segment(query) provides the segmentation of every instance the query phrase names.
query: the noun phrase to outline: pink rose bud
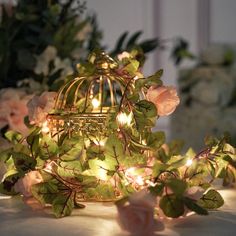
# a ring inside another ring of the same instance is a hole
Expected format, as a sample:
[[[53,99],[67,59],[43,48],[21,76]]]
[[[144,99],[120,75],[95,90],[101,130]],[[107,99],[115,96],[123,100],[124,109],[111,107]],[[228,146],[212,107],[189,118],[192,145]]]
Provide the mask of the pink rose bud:
[[[117,204],[118,214],[118,222],[122,229],[126,231],[130,232],[135,235],[147,235],[147,233],[153,231],[154,227],[155,220],[154,219],[154,211],[155,201],[156,201],[154,197],[146,192],[146,191],[143,190],[134,194],[130,197],[129,201],[124,204],[123,203]]]
[[[170,86],[165,86],[153,87],[153,86],[149,88],[146,95],[147,100],[150,101],[155,104],[156,108],[157,108],[157,112],[159,116],[164,116],[169,115],[172,113],[173,113],[177,106],[180,102],[180,100],[177,94],[177,92],[175,88]]]

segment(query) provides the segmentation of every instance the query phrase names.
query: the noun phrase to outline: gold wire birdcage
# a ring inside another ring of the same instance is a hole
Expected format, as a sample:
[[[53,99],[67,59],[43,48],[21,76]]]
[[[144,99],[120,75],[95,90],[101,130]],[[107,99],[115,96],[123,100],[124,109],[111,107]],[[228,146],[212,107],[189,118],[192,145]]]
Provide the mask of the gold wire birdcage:
[[[74,133],[78,133],[81,135],[100,134],[104,133],[106,129],[105,124],[109,115],[114,114],[120,106],[123,94],[128,92],[132,92],[132,84],[127,84],[127,80],[115,72],[118,66],[117,62],[115,61],[102,51],[98,54],[93,54],[89,57],[94,66],[94,70],[92,74],[93,75],[77,77],[64,84],[59,91],[55,102],[54,113],[49,115],[47,119],[51,132],[55,134],[68,133],[70,136]]]

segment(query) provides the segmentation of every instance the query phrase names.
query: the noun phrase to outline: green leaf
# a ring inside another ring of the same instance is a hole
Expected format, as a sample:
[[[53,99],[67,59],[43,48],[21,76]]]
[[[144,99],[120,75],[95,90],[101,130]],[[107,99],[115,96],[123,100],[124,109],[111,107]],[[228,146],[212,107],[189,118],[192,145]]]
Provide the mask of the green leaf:
[[[86,188],[90,188],[96,186],[97,186],[97,182],[98,182],[97,178],[93,176],[83,175],[80,174],[76,176],[76,178],[81,184],[82,185]]]
[[[162,81],[160,79],[161,75],[162,77],[163,71],[162,69],[158,71],[153,75],[146,78],[141,78],[135,81],[135,87],[136,91],[140,91],[143,87],[148,87],[148,88],[152,86],[160,86],[162,85]]]
[[[156,185],[152,187],[153,186],[149,187],[149,189],[152,195],[153,194],[155,196],[161,196],[163,193],[164,188],[164,184],[160,183],[156,184]]]
[[[82,166],[80,161],[78,160],[74,160],[76,161],[72,161],[60,162],[57,167],[57,173],[62,177],[72,178],[80,174],[81,174],[82,170]]]
[[[32,195],[43,205],[48,204],[52,204],[57,195],[59,191],[58,190],[58,185],[52,181],[48,182],[45,182],[34,185],[32,185],[31,190]]]
[[[92,159],[88,161],[90,170],[89,168],[87,171],[87,173],[90,175],[95,176],[99,179],[103,180],[107,180],[108,176],[107,175],[107,171],[115,170],[116,168],[117,163],[115,162],[114,158],[109,158],[109,157],[104,161],[102,161],[98,159]]]
[[[165,140],[165,136],[164,132],[160,131],[152,133],[150,133],[148,134],[147,139],[147,145],[150,147],[154,149],[158,149],[164,144]]]
[[[60,154],[61,152],[60,158],[61,160],[66,161],[72,161],[80,158],[84,147],[84,143],[82,139],[77,138],[74,138],[70,139],[66,139],[63,143],[63,144],[60,148]]]
[[[202,207],[208,209],[216,209],[220,207],[224,204],[224,201],[220,193],[215,190],[212,189],[202,196],[202,198],[196,203]]]
[[[73,194],[72,192],[68,192],[67,194],[61,195],[55,196],[57,197],[53,200],[52,207],[53,211],[56,217],[58,218],[71,215],[72,211],[74,207],[74,203]]]
[[[96,187],[96,191],[98,195],[102,197],[102,199],[114,199],[115,197],[114,187],[110,185],[106,184],[100,184]]]
[[[124,156],[124,147],[122,142],[115,134],[111,134],[108,138],[105,145],[105,149],[104,153],[106,157],[111,157],[117,159],[122,159]]]
[[[93,144],[95,145],[91,145],[87,148],[86,152],[87,156],[88,159],[99,158],[100,160],[104,160],[105,158],[104,152],[101,147],[102,146],[97,145]]]
[[[146,100],[143,100],[139,101],[139,102],[135,104],[136,110],[144,114],[144,116],[149,118],[154,117],[158,116],[157,115],[157,111],[156,107],[153,103]]]
[[[136,60],[130,60],[130,63],[124,67],[125,68],[123,69],[131,75],[135,75],[135,74],[139,68],[140,63]]]
[[[13,152],[12,155],[14,162],[14,164],[16,168],[19,172],[20,173],[24,173],[31,170],[34,170],[36,165],[37,164],[35,159],[30,156],[23,153],[19,153]]]
[[[5,177],[3,182],[0,185],[0,193],[8,195],[15,195],[18,193],[14,190],[14,186],[16,182],[17,182],[20,177],[19,173],[15,170],[11,170],[6,173],[4,177]]]
[[[150,119],[146,118],[144,114],[143,113],[136,110],[133,111],[135,112],[133,112],[136,125],[139,132],[141,132],[146,128],[150,128],[155,126],[155,121],[157,120],[153,121]]]
[[[10,148],[11,149],[1,150],[0,153],[0,161],[6,162],[4,161],[6,161],[11,157],[12,149]]]
[[[188,209],[195,212],[200,215],[208,215],[208,211],[200,206],[195,202],[197,201],[190,198],[186,197],[184,198],[184,202]]]
[[[27,140],[27,143],[32,146],[36,138],[36,136],[40,135],[41,129],[42,128],[37,127],[39,128],[35,128],[29,135],[26,140]]]
[[[168,180],[166,184],[167,186],[171,188],[171,190],[176,194],[174,195],[181,196],[182,196],[187,188],[187,183],[185,181],[178,179],[174,179],[174,178],[172,179],[168,179]]]
[[[167,217],[177,218],[182,215],[184,214],[184,204],[183,199],[179,198],[173,194],[169,195],[166,195],[161,198],[160,203],[160,207],[164,213]]]
[[[154,177],[155,177],[159,176],[162,172],[166,171],[169,166],[169,165],[161,163],[162,162],[156,161],[152,169],[153,170],[152,175]]]
[[[126,48],[128,48],[132,47],[136,44],[138,43],[136,43],[138,39],[142,34],[144,32],[140,31],[138,31],[134,33],[130,38],[127,43]]]
[[[41,139],[39,145],[40,151],[40,158],[44,160],[51,158],[52,158],[57,154],[58,150],[58,146],[55,140],[46,135],[44,135]]]
[[[19,143],[19,141],[23,138],[22,134],[21,134],[18,132],[10,130],[11,131],[7,131],[5,134],[5,136],[7,139],[8,140],[14,143],[14,144]]]
[[[184,157],[180,155],[176,156],[172,156],[170,160],[166,163],[168,163],[170,167],[169,166],[168,170],[172,170],[177,169],[185,165],[186,165],[186,163],[188,159],[188,157]]]

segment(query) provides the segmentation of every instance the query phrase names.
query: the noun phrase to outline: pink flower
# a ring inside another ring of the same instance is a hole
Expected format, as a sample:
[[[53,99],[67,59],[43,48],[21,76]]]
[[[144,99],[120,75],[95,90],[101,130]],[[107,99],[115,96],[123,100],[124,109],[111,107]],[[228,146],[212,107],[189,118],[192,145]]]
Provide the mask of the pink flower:
[[[27,96],[25,92],[21,90],[13,89],[6,89],[2,91],[1,90],[0,101],[0,129],[9,124],[9,128],[25,135],[28,133],[28,128],[25,126],[24,121],[24,117],[28,115],[27,103],[31,96]]]
[[[42,96],[34,96],[27,104],[29,112],[29,119],[32,124],[36,124],[40,126],[46,121],[46,117],[50,111],[54,108],[55,98],[57,93],[55,92],[45,92],[40,95]]]
[[[19,179],[16,183],[14,187],[15,191],[20,193],[25,197],[30,197],[32,196],[31,189],[32,185],[34,185],[43,182],[43,179],[41,175],[38,171],[32,171],[28,173],[24,176],[25,177]]]
[[[150,101],[156,105],[158,115],[161,116],[170,115],[175,110],[177,106],[180,102],[180,100],[177,94],[177,92],[175,88],[170,86],[163,86],[155,87],[151,86],[148,90],[146,96],[147,100]]]
[[[155,223],[154,219],[154,215],[155,199],[152,195],[149,194],[144,190],[141,191],[134,194],[130,197],[128,202],[124,203],[117,203],[118,215],[118,222],[123,230],[125,230],[132,233],[136,235],[146,235],[147,232],[153,231],[154,223]]]

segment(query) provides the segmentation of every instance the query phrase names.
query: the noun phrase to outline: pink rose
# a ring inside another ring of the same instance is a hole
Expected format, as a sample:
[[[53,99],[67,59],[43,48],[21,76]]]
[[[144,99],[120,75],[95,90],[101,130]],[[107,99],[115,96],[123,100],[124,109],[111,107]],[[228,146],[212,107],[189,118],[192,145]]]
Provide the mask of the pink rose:
[[[141,191],[134,194],[130,197],[128,202],[124,203],[117,203],[118,215],[118,222],[123,230],[125,230],[132,233],[136,235],[146,235],[147,232],[153,231],[155,221],[154,220],[154,216],[155,198],[144,190]]]
[[[14,187],[15,191],[20,193],[25,197],[30,197],[32,196],[31,189],[32,185],[34,185],[43,182],[43,179],[40,173],[41,172],[36,171],[32,171],[28,173],[24,176],[25,177],[19,179],[16,183]]]
[[[21,133],[25,135],[28,133],[28,128],[25,126],[24,121],[24,117],[28,115],[27,102],[29,101],[30,97],[24,91],[15,89],[5,89],[1,91],[0,98],[0,129],[7,125],[8,125],[10,129],[14,130]]]
[[[32,124],[36,124],[40,126],[46,121],[46,118],[49,112],[54,108],[55,100],[57,93],[55,92],[45,92],[40,95],[42,96],[34,96],[27,104],[29,112],[29,119]]]
[[[180,101],[179,97],[178,97],[176,89],[173,87],[166,86],[154,87],[153,86],[149,88],[146,95],[147,100],[150,101],[156,105],[158,115],[161,116],[170,115],[176,108]]]

